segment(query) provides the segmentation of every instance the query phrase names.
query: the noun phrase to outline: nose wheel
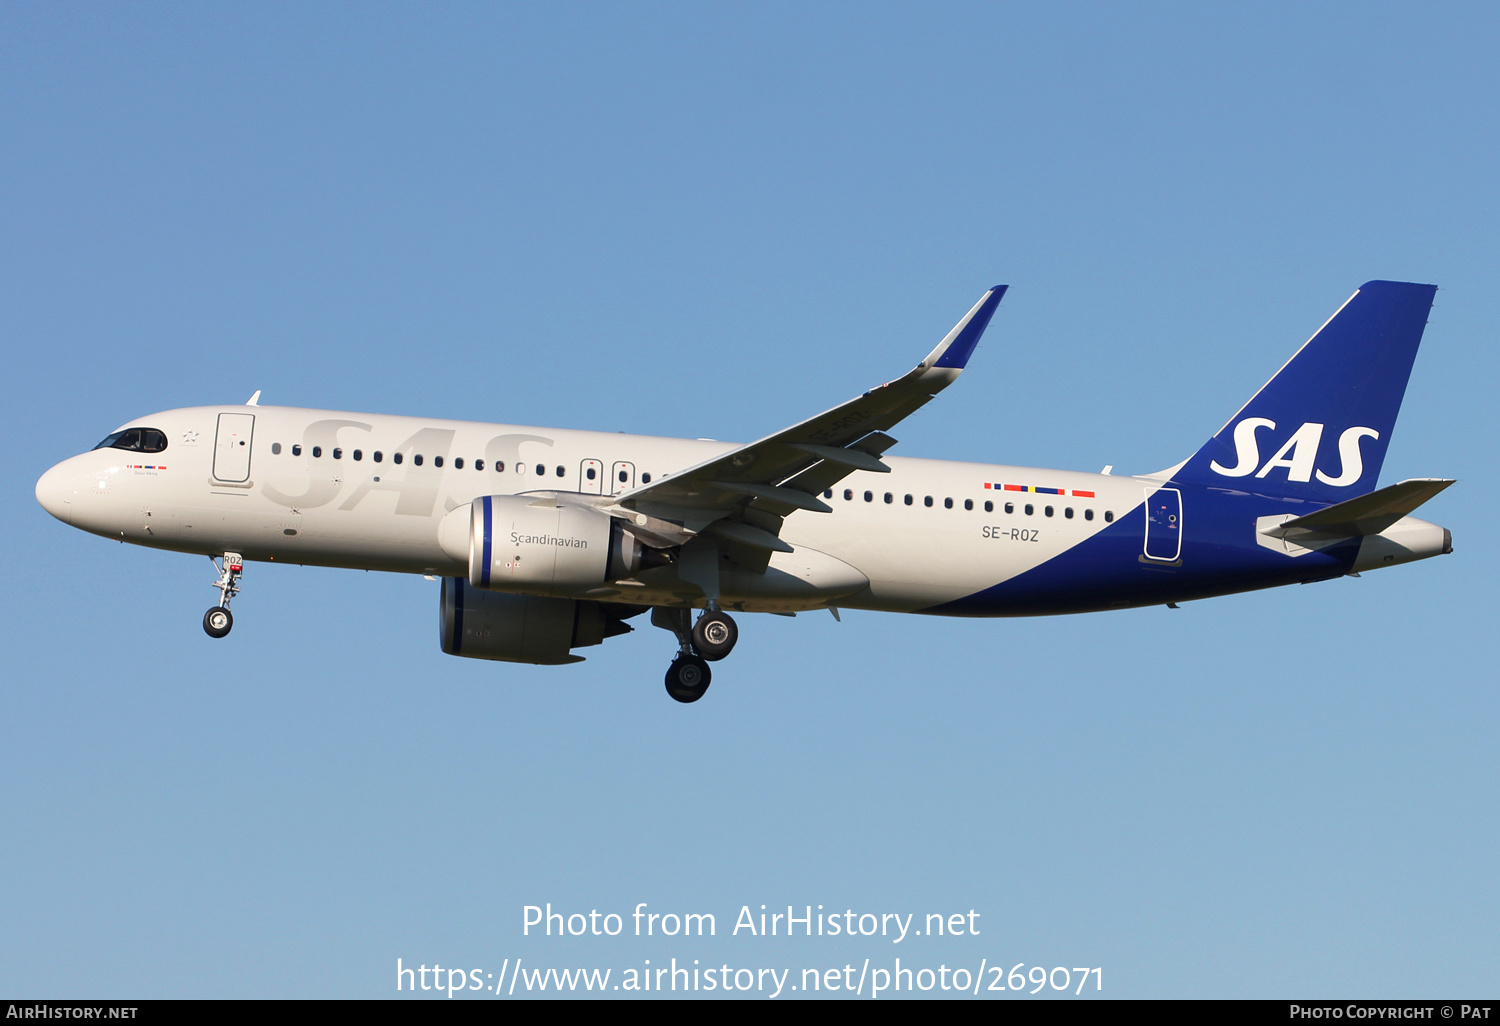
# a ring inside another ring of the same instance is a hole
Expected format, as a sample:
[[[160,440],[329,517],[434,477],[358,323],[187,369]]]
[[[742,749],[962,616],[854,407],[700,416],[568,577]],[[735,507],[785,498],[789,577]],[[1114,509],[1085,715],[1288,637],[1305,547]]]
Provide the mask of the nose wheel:
[[[205,614],[203,620],[203,628],[210,637],[221,638],[227,635],[232,627],[233,619],[230,610],[222,606],[216,606],[209,609]]]
[[[222,638],[229,634],[233,623],[233,618],[229,608],[232,599],[239,591],[239,580],[243,571],[243,559],[239,553],[226,553],[222,561],[212,560],[221,573],[214,585],[221,593],[220,604],[207,610],[203,619],[203,629],[211,638]]]

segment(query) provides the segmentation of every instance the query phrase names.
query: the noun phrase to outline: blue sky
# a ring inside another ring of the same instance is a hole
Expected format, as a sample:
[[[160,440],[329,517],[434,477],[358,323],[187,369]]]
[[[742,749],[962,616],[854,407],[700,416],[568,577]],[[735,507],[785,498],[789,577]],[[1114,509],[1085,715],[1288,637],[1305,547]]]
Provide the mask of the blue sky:
[[[1497,16],[1488,5],[1303,5],[5,5],[0,12],[0,326],[7,361],[1,417],[13,450],[0,620],[8,666],[0,781],[0,993],[46,996],[393,996],[395,960],[497,972],[503,960],[622,969],[671,959],[793,968],[871,964],[1100,966],[1107,996],[1468,996],[1497,988],[1497,703],[1492,655],[1495,361]],[[1041,620],[952,621],[868,613],[741,618],[742,641],[703,702],[680,708],[661,692],[670,639],[645,625],[565,669],[481,664],[438,652],[435,584],[383,574],[251,565],[230,640],[210,642],[198,622],[214,595],[207,560],[124,547],[65,528],[34,503],[36,477],[130,418],[177,406],[242,401],[257,388],[273,403],[746,441],[824,409],[909,368],[992,283],[1013,286],[961,383],[900,427],[900,454],[1147,473],[1187,456],[1365,279],[1432,281],[1441,287],[1381,479],[1459,477],[1424,513],[1454,530],[1454,556],[1353,579],[1164,608]],[[883,913],[980,912],[981,936],[887,941],[726,937],[741,905]],[[716,913],[713,940],[522,937],[523,905]]]

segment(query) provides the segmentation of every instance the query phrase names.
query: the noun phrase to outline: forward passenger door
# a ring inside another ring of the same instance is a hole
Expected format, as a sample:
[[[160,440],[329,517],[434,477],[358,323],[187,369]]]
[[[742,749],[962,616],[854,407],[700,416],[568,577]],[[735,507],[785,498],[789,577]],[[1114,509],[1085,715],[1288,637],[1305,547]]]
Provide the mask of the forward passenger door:
[[[248,481],[250,472],[251,446],[255,416],[250,414],[232,413],[221,413],[218,417],[214,456],[213,473],[216,480],[238,483]]]

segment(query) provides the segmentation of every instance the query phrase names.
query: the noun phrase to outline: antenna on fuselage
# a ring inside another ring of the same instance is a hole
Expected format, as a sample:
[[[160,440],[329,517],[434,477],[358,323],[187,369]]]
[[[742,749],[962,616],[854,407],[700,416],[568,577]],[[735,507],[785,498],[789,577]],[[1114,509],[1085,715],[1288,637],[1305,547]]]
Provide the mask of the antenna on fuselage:
[[[245,403],[246,406],[258,406],[261,394],[261,390],[257,389]]]

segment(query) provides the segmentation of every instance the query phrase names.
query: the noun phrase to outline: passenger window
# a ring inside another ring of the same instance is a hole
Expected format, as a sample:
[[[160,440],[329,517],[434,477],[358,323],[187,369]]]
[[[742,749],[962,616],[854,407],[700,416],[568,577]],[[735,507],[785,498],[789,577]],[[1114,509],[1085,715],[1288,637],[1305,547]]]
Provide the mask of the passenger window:
[[[1074,515],[1074,511],[1072,507],[1067,507],[1064,512],[1065,518],[1072,519]]]
[[[393,454],[393,462],[398,465],[402,463],[404,458],[404,454],[398,451]]]
[[[423,466],[423,456],[420,454],[414,454],[413,461],[415,466]]]
[[[913,496],[910,494],[906,494],[904,497],[904,503],[909,506],[913,504]]]
[[[933,498],[930,496],[924,496],[924,505],[930,509],[933,505]]]
[[[544,465],[539,464],[535,466],[535,473],[539,476],[545,476],[545,469]]]
[[[272,454],[277,455],[281,454],[281,443],[277,442],[271,444],[271,450]]]
[[[845,501],[849,501],[853,499],[853,491],[850,489],[845,489],[843,495]]]
[[[474,468],[478,471],[484,471],[484,459],[476,459],[474,463]],[[503,462],[498,462],[495,468],[497,472],[503,470],[504,466]]]
[[[444,460],[443,456],[436,456],[434,459],[434,466],[440,468],[443,466]]]
[[[300,456],[302,453],[302,447],[298,444],[293,444],[292,449],[292,455],[296,456]]]
[[[622,469],[618,474],[618,479],[621,484],[624,484],[628,482],[628,472]]]
[[[1024,506],[1024,513],[1029,516],[1034,514],[1034,507],[1031,503]]]
[[[383,455],[381,451],[375,451],[372,456],[373,461],[377,463],[381,462],[383,458]]]
[[[1014,504],[1010,502],[1006,502],[1004,506],[1004,512],[1008,514],[1014,514]]]
[[[649,484],[652,478],[650,473],[642,473],[642,484]]]
[[[454,459],[454,469],[463,469],[464,465],[464,460],[461,456]]]
[[[1112,511],[1105,510],[1104,518],[1106,522],[1112,522],[1114,519],[1114,515]]]
[[[993,512],[993,502],[987,499],[984,504],[984,511],[988,513]]]
[[[868,490],[864,492],[864,501],[868,502],[872,502],[874,497],[873,492]]]
[[[833,498],[833,491],[830,489],[824,491],[824,498]]]
[[[560,478],[565,477],[566,472],[564,466],[559,465],[555,469],[556,476]]]
[[[352,452],[352,457],[354,461],[361,461],[363,456],[362,450],[357,449]]]
[[[1049,505],[1044,508],[1044,512],[1045,516],[1050,517],[1054,516],[1054,506]]]
[[[1094,519],[1094,511],[1090,508],[1084,510],[1084,519],[1090,521]]]
[[[886,492],[888,493],[884,493],[884,502],[887,504],[891,504],[894,499],[893,493]]]
[[[595,468],[590,467],[586,471],[586,480],[592,481],[596,479],[597,474]]]
[[[322,450],[320,446],[314,446],[312,449],[312,456],[315,458],[321,458],[322,454]]]
[[[951,497],[944,499],[944,507],[947,509],[953,509],[953,501]]]
[[[964,502],[964,507],[966,511],[972,511],[974,507],[972,499],[966,499]]]
[[[337,447],[332,450],[332,458],[337,459],[342,459],[342,449]]]

